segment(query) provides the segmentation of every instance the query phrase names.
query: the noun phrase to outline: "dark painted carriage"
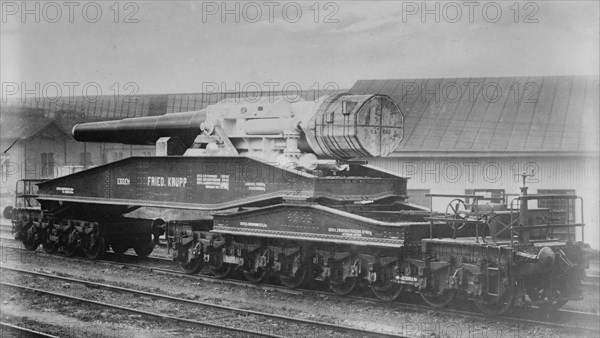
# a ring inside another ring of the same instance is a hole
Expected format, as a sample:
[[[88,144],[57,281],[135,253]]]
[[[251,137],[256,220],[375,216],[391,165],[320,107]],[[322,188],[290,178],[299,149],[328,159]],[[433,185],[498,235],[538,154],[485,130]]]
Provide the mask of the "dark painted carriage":
[[[15,235],[32,251],[40,245],[48,252],[62,251],[69,256],[80,250],[91,259],[100,258],[109,247],[118,255],[132,247],[140,257],[149,255],[159,236],[165,234],[175,258],[187,273],[197,273],[206,266],[215,276],[223,277],[238,269],[250,282],[259,283],[272,274],[284,285],[294,288],[313,280],[326,282],[338,294],[349,294],[356,286],[368,286],[380,299],[393,300],[403,292],[418,292],[430,306],[445,306],[457,296],[473,299],[483,312],[498,315],[511,309],[515,303],[530,301],[548,308],[558,308],[568,300],[581,298],[581,283],[586,265],[583,241],[576,242],[571,230],[583,223],[557,224],[551,209],[529,208],[530,201],[552,198],[579,199],[575,196],[526,195],[526,187],[514,201],[485,200],[480,194],[454,196],[445,213],[435,213],[407,202],[405,178],[367,165],[365,158],[389,155],[402,140],[402,113],[388,96],[338,94],[315,102],[288,103],[282,100],[247,103],[225,101],[202,111],[79,125],[72,130],[76,140],[144,144],[156,144],[157,157],[133,157],[40,183],[38,192],[21,194],[22,200],[35,198],[41,208],[14,208],[13,224]],[[165,220],[130,217],[139,208],[156,208],[163,211],[184,210],[186,215]],[[555,238],[554,229],[568,229],[566,238]]]

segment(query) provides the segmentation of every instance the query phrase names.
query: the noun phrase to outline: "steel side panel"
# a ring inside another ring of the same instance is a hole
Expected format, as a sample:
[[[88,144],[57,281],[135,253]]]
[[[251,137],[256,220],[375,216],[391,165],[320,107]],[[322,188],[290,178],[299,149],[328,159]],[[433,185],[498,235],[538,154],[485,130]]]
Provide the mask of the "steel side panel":
[[[330,177],[320,178],[302,172],[284,169],[256,159],[245,157],[133,157],[44,182],[39,185],[39,199],[106,204],[151,206],[203,210],[217,210],[274,198],[282,198],[303,200],[320,197],[343,201],[348,200],[375,200],[398,195],[405,182],[404,178],[391,176],[382,173],[380,177]]]
[[[319,240],[332,242],[337,241],[362,243],[366,245],[402,246],[404,242],[404,231],[410,225],[399,223],[386,223],[334,210],[329,211],[327,207],[304,205],[282,205],[231,214],[214,214],[214,231],[225,233],[235,233],[247,236],[258,235],[268,237],[284,238],[289,235],[308,240]]]
[[[266,238],[272,238],[288,240],[293,240],[317,242],[333,243],[354,245],[363,246],[371,246],[395,248],[401,248],[405,245],[403,240],[387,240],[371,238],[356,238],[331,235],[328,236],[324,235],[300,233],[268,231],[241,228],[219,227],[215,227],[211,232],[233,235]]]

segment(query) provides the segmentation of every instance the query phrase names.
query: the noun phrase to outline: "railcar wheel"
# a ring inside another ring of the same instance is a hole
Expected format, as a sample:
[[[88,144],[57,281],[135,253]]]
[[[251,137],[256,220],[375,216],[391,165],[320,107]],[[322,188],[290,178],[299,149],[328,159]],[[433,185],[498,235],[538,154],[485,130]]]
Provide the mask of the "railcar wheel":
[[[223,252],[221,248],[213,250],[210,254],[210,260],[208,264],[211,274],[216,278],[221,279],[226,278],[230,274],[234,267],[230,264],[223,262]]]
[[[566,299],[556,299],[561,297],[563,293],[559,288],[553,287],[546,287],[546,288],[538,286],[527,286],[526,289],[527,294],[532,302],[540,302],[535,304],[541,309],[546,312],[550,312],[558,310],[569,301]]]
[[[66,241],[62,248],[63,249],[63,253],[68,257],[72,257],[77,253],[78,245],[78,240],[79,236],[78,232],[74,229],[73,228],[67,236]]]
[[[485,314],[491,316],[500,316],[509,313],[513,308],[514,303],[515,299],[515,293],[513,287],[509,287],[505,289],[503,294],[499,296],[491,296],[483,294],[474,298],[475,304],[480,311]]]
[[[331,270],[331,274],[329,278],[329,286],[332,291],[337,294],[344,296],[350,294],[355,288],[357,284],[357,279],[354,277],[348,277],[344,278],[343,265],[339,264],[336,264],[336,267]]]
[[[103,236],[90,236],[90,238],[84,242],[82,248],[84,253],[87,258],[92,260],[101,259],[104,254],[105,250],[105,242]]]
[[[196,274],[198,273],[202,270],[203,266],[203,260],[200,258],[195,258],[197,259],[193,259],[189,262],[185,262],[187,263],[180,262],[180,267],[188,274]]]
[[[151,234],[144,234],[135,238],[134,241],[133,248],[137,256],[141,258],[145,258],[151,254],[154,248],[154,242]]]
[[[268,269],[267,267],[258,266],[258,262],[261,258],[266,256],[268,252],[266,248],[262,248],[258,250],[252,255],[249,255],[248,259],[249,259],[251,264],[249,264],[252,270],[244,269],[243,274],[248,281],[255,284],[261,283],[265,279],[267,275]]]
[[[376,271],[376,280],[370,286],[373,293],[377,298],[383,301],[392,301],[396,299],[401,293],[404,289],[403,285],[395,282],[395,266],[391,265],[378,266],[380,267]],[[407,273],[410,273],[410,268],[407,267],[408,269]]]
[[[267,272],[268,270],[264,268],[259,268],[255,271],[243,271],[243,273],[246,279],[250,282],[254,284],[258,284],[262,282],[266,278]]]
[[[279,276],[281,283],[288,288],[296,288],[302,285],[305,281],[310,270],[309,263],[302,248],[299,244],[293,242],[285,245],[283,249],[283,259],[281,263],[281,269]]]
[[[445,289],[441,294],[434,290],[424,290],[419,293],[423,301],[428,305],[434,308],[442,308],[446,306],[452,302],[455,298],[457,293],[456,290],[451,290]]]
[[[60,245],[56,242],[47,240],[47,241],[42,244],[43,251],[49,254],[51,254],[57,251],[59,246]]]
[[[396,299],[401,293],[404,289],[403,285],[396,283],[392,282],[391,279],[385,278],[377,279],[379,280],[371,285],[371,289],[374,295],[379,299],[383,301],[392,301]]]
[[[79,248],[75,247],[63,247],[63,251],[64,255],[68,257],[72,257],[76,255],[78,250],[77,249]]]
[[[84,231],[87,231],[91,225],[92,229],[90,232],[83,236],[81,243],[82,250],[87,258],[92,260],[99,259],[102,257],[106,249],[104,237],[100,233],[99,224],[95,223],[91,223],[84,226]]]
[[[114,240],[116,241],[111,241],[110,246],[117,258],[123,258],[124,254],[129,248],[125,244],[124,242],[119,240]]]
[[[53,221],[49,222],[49,227],[46,229],[45,234],[45,239],[43,243],[42,242],[42,247],[45,252],[49,254],[51,254],[57,251],[59,247],[59,242],[57,241],[51,241],[50,238],[53,234],[52,233],[54,230],[54,226]]]
[[[230,274],[233,269],[232,265],[231,264],[223,263],[220,267],[214,266],[209,266],[211,273],[215,278],[220,279],[226,278]]]
[[[37,229],[33,222],[29,220],[29,222],[26,226],[26,236],[24,240],[22,242],[25,248],[26,249],[30,251],[36,251],[39,245],[39,240],[36,235]]]

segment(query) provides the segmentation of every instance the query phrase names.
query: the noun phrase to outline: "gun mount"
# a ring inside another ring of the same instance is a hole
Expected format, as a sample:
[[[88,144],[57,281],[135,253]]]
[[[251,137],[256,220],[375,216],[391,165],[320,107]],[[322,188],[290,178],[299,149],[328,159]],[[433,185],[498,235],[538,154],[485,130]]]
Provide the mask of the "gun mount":
[[[387,156],[396,149],[403,137],[403,115],[394,101],[386,95],[365,95],[335,94],[312,101],[287,102],[283,97],[265,98],[252,102],[230,99],[208,106],[205,110],[170,114],[154,117],[129,118],[121,120],[78,124],[72,130],[73,137],[78,141],[89,142],[109,142],[131,144],[157,144],[157,155],[226,156],[239,155],[257,157],[284,165],[291,164],[311,170],[330,161],[322,160],[346,160]]]

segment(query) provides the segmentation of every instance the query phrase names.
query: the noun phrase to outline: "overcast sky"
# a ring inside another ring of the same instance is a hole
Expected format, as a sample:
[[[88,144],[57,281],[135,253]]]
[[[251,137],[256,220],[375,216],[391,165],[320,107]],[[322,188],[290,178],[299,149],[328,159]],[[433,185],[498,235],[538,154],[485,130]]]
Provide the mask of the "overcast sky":
[[[58,83],[65,89],[65,82],[96,83],[107,92],[115,82],[122,88],[127,81],[135,83],[139,93],[176,93],[199,92],[209,83],[222,83],[229,89],[254,83],[266,88],[269,82],[278,82],[278,87],[293,82],[305,89],[314,89],[332,81],[342,88],[348,88],[358,79],[517,76],[537,75],[599,74],[599,18],[597,1],[545,2],[506,2],[465,4],[461,1],[448,5],[442,2],[427,2],[429,13],[424,17],[421,2],[380,1],[324,2],[296,2],[286,6],[281,2],[226,3],[231,13],[222,18],[221,2],[181,2],[139,1],[119,4],[118,12],[113,2],[79,3],[70,8],[59,1],[57,6],[31,3],[24,9],[20,2],[2,1],[1,78],[3,83],[25,83],[28,89],[34,88],[34,84]],[[235,17],[238,6],[239,20]]]

